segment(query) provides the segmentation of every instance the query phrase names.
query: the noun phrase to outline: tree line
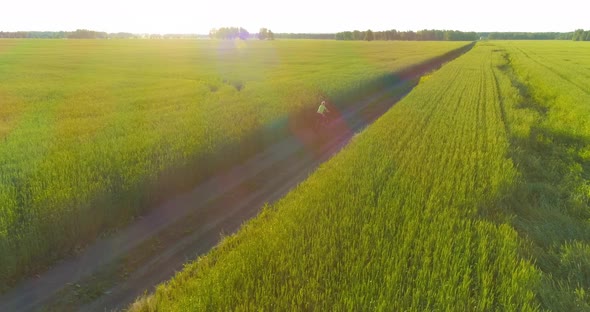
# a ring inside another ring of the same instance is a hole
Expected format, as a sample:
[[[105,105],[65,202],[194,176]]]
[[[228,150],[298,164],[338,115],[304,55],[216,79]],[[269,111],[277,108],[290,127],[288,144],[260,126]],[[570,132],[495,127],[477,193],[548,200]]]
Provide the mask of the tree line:
[[[240,39],[245,40],[251,37],[250,33],[245,29],[241,27],[221,27],[223,28],[209,30],[209,37],[213,39],[222,39],[227,40]]]
[[[486,39],[493,40],[572,40],[572,32],[567,33],[551,32],[538,32],[534,33],[530,32],[491,32],[489,33],[481,33],[481,36]]]
[[[89,30],[83,29],[77,29],[79,30],[69,32],[67,31],[59,31],[55,32],[51,31],[28,31],[6,32],[0,32],[0,38],[32,38],[55,39],[106,39],[110,37],[109,33]]]
[[[572,40],[577,41],[590,41],[590,30],[586,31],[582,29],[576,29],[572,36]]]
[[[191,34],[166,34],[162,35],[158,34],[137,34],[125,32],[109,33],[83,29],[79,29],[75,31],[28,31],[6,32],[0,31],[0,38],[19,38],[42,39],[143,39],[147,38],[154,39],[193,39],[207,37],[203,35]]]
[[[334,39],[334,34],[332,33],[279,33],[275,34],[276,39],[277,38],[284,39],[316,39],[327,40]]]
[[[265,28],[261,28],[257,34],[252,34],[245,29],[241,27],[223,27],[218,29],[212,29],[209,33],[209,37],[212,39],[233,40],[238,39],[244,40],[251,39],[270,40],[274,40],[275,34],[269,29]]]
[[[583,29],[578,29],[573,32],[559,33],[561,32],[541,32],[537,33],[523,32],[504,32],[482,33],[482,37],[491,40],[563,40],[586,41],[590,41],[590,30],[586,31]]]
[[[377,40],[435,41],[472,41],[480,39],[497,40],[561,40],[590,41],[590,30],[578,29],[572,32],[561,33],[557,32],[466,32],[451,30],[437,30],[399,31],[394,29],[383,31],[361,31],[357,30],[334,33],[273,33],[269,28],[261,28],[258,33],[251,33],[241,27],[223,27],[218,29],[212,29],[208,35],[192,34],[135,34],[126,32],[110,33],[81,29],[74,31],[28,31],[6,32],[0,31],[0,38],[28,38],[51,39],[173,39],[201,39],[206,38],[228,40],[240,39],[245,40],[249,39],[272,40],[276,38],[283,39],[309,39],[364,40],[368,41]]]
[[[359,31],[359,30],[340,32],[335,34],[335,40],[365,40],[369,41],[376,40],[397,40],[420,41],[471,41],[479,39],[479,35],[474,32],[465,32],[450,30],[422,30],[414,32],[415,31],[399,31],[394,29],[385,31],[374,31],[370,30],[364,31]]]

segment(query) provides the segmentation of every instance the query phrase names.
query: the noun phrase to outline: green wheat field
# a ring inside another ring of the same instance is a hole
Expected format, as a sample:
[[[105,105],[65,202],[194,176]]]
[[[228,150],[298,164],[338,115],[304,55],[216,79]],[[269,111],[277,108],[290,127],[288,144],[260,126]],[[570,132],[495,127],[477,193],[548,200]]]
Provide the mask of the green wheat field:
[[[141,213],[163,194],[157,194],[158,183],[165,184],[183,169],[203,175],[215,158],[227,161],[253,151],[265,143],[251,140],[268,127],[268,132],[280,132],[281,120],[302,110],[314,110],[321,99],[339,99],[371,87],[384,76],[464,46],[466,42],[396,43],[383,42],[370,45],[329,41],[303,41],[87,40],[0,40],[0,277],[0,288],[24,275],[37,271],[84,246],[106,231],[125,224]],[[196,177],[182,177],[190,183]]]
[[[586,311],[590,309],[590,182],[590,45],[571,42],[480,42],[471,51],[446,65],[426,79],[398,104],[354,139],[352,143],[278,203],[267,207],[236,234],[227,238],[210,253],[189,264],[170,281],[159,286],[155,294],[139,298],[131,311],[208,311],[213,310],[328,311]]]
[[[205,255],[187,264],[177,275],[128,307],[132,311],[590,311],[590,43],[567,41],[479,41],[469,51],[421,79],[419,84],[404,98],[360,133],[341,151],[278,202],[263,207],[261,213]],[[289,132],[286,119],[314,110],[323,98],[342,108],[354,105],[355,95],[369,93],[395,74],[466,46],[470,42],[349,42],[322,40],[232,41],[199,40],[0,40],[0,289],[7,288],[132,221],[166,196],[160,186],[169,182],[176,188],[189,187],[224,163],[245,158]]]

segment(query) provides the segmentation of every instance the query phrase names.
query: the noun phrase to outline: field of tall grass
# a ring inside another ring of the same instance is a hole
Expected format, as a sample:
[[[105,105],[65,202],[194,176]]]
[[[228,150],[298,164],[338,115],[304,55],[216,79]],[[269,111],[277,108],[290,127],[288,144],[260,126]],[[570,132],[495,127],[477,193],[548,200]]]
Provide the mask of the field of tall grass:
[[[517,101],[518,105],[507,111],[511,135],[511,157],[519,171],[519,182],[511,194],[507,194],[512,219],[511,223],[527,243],[526,253],[543,273],[543,286],[539,288],[538,297],[544,308],[555,311],[590,311],[590,195],[590,44],[586,42],[553,41],[549,42],[498,42],[497,52],[502,55],[504,64],[497,69],[510,77],[512,87],[518,90]]]
[[[56,40],[0,40],[0,290],[24,275],[37,271],[90,242],[106,230],[125,224],[158,201],[191,185],[223,164],[241,159],[289,131],[288,116],[315,109],[320,99],[327,99],[336,105],[352,104],[349,99],[382,83],[404,69],[444,54],[467,44],[456,42],[377,42],[295,41],[245,41]]]
[[[536,311],[548,307],[541,294],[546,289],[547,273],[535,263],[538,259],[528,235],[532,228],[521,228],[517,209],[528,203],[519,201],[523,187],[532,187],[520,161],[514,157],[520,150],[514,137],[529,135],[533,119],[522,112],[523,98],[504,48],[493,43],[479,43],[473,50],[446,65],[423,81],[405,98],[359,135],[340,153],[322,166],[303,183],[276,204],[266,207],[258,217],[245,224],[237,234],[227,237],[210,253],[189,264],[170,281],[158,287],[154,294],[138,299],[131,311],[244,311],[248,310],[301,311]],[[578,266],[584,255],[576,252],[583,244],[567,245],[565,267]]]

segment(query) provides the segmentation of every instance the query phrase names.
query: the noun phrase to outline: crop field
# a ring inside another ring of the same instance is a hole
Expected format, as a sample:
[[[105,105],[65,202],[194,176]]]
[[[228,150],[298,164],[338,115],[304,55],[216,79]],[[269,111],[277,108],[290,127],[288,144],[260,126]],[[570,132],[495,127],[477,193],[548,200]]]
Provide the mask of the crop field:
[[[359,135],[342,151],[276,204],[266,206],[260,215],[244,225],[238,233],[228,237],[208,254],[189,264],[170,281],[158,287],[155,294],[139,298],[131,311],[234,311],[257,310],[288,311],[294,310],[397,311],[588,311],[590,307],[590,129],[590,44],[574,42],[513,42],[491,41],[478,43],[473,50],[446,65],[423,81],[405,98]]]
[[[590,217],[590,44],[571,42],[508,42],[498,42],[498,53],[503,54],[506,64],[499,68],[510,77],[512,84],[519,92],[518,105],[507,112],[511,131],[511,157],[519,170],[519,185],[511,196],[512,225],[527,241],[526,256],[534,259],[536,265],[543,273],[543,284],[538,295],[543,307],[555,311],[590,311],[590,225],[588,221]]]
[[[314,110],[321,99],[327,99],[337,105],[344,105],[350,96],[372,87],[394,73],[466,45],[459,42],[386,42],[284,41],[239,41],[63,40],[0,40],[0,289],[26,274],[30,274],[79,249],[108,229],[127,223],[154,202],[169,195],[161,185],[190,185],[213,164],[240,158],[264,144],[261,132],[281,133],[287,130],[286,118],[301,111]],[[183,176],[176,180],[176,174],[186,168],[195,176]]]

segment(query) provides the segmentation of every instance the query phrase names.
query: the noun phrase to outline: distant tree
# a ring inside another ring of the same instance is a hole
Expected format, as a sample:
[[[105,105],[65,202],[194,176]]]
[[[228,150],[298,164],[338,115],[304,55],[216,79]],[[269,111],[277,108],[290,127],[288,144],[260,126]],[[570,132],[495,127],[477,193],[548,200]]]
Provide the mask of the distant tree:
[[[416,33],[412,31],[408,31],[404,32],[401,32],[400,40],[407,40],[409,41],[416,40]]]
[[[436,40],[436,31],[434,30],[429,30],[423,29],[425,30],[421,30],[416,33],[416,40],[430,41],[435,40]]]
[[[234,27],[223,27],[218,29],[212,29],[209,33],[209,37],[213,39],[220,39],[227,40],[240,39],[245,40],[250,37],[250,33],[245,29],[241,27],[238,28]]]
[[[570,33],[559,33],[556,39],[559,40],[572,40],[573,38],[573,32],[568,32]]]
[[[374,40],[374,36],[373,32],[369,29],[365,32],[365,35],[364,40],[368,41],[372,41]]]
[[[353,40],[362,40],[364,37],[360,31],[356,30],[355,30],[352,32],[353,36]]]
[[[257,36],[259,40],[274,40],[274,36],[273,32],[269,29],[265,28],[261,28]]]
[[[580,41],[583,40],[584,30],[582,29],[576,29],[574,32],[572,40],[576,41]]]
[[[109,38],[116,39],[134,39],[139,37],[135,34],[123,32],[118,32],[120,33],[113,33],[109,34]]]
[[[346,31],[344,32],[340,32],[335,35],[335,39],[338,40],[353,40],[353,33],[350,31]]]
[[[387,40],[399,40],[399,35],[397,31],[398,30],[393,29],[393,30],[386,31],[387,35]]]
[[[68,35],[68,38],[73,39],[104,39],[108,37],[108,34],[104,32],[98,32],[90,30],[82,29],[78,29]]]
[[[241,27],[239,29],[239,33],[238,37],[242,40],[246,40],[248,39],[250,35],[248,31],[245,29]]]
[[[217,30],[214,28],[210,30],[209,33],[209,37],[212,39],[218,39],[216,38],[217,34]]]
[[[258,39],[260,40],[264,40],[268,39],[268,29],[266,28],[261,28],[259,31],[258,35]]]

